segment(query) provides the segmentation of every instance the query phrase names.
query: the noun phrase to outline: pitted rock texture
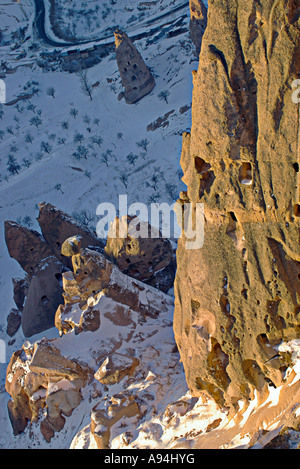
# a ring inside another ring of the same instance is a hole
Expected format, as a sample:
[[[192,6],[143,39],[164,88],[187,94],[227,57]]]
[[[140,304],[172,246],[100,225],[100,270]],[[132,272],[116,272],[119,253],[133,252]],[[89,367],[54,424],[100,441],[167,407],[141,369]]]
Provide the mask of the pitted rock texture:
[[[239,399],[252,397],[254,388],[263,394],[268,384],[281,386],[286,366],[278,356],[276,347],[280,342],[300,337],[300,279],[299,219],[300,213],[299,178],[299,106],[292,101],[293,81],[299,77],[300,64],[299,43],[299,3],[292,1],[247,1],[237,0],[230,2],[216,0],[209,3],[208,24],[202,43],[198,71],[194,75],[191,134],[184,133],[181,164],[187,189],[183,203],[204,203],[204,246],[200,249],[187,249],[185,235],[179,242],[177,253],[177,274],[175,282],[175,303],[174,330],[189,386],[194,393],[205,391],[223,405],[235,405]]]
[[[175,275],[176,265],[172,245],[168,239],[163,238],[160,231],[151,227],[150,223],[142,222],[138,217],[130,216],[125,216],[120,219],[117,218],[111,223],[104,254],[116,264],[123,273],[139,280],[163,291],[167,293],[169,289],[173,287]]]
[[[65,213],[49,203],[41,203],[39,206],[39,215],[37,219],[41,229],[44,238],[50,247],[54,255],[68,266],[68,257],[66,257],[62,254],[61,249],[62,245],[67,238],[74,236],[80,238],[80,246],[85,248],[90,246],[100,250],[104,248],[102,241],[93,233],[69,215]]]
[[[115,33],[116,58],[124,89],[124,95],[126,103],[133,104],[137,102],[152,91],[155,86],[155,80],[150,70],[146,65],[141,55],[127,34],[119,30],[118,29]]]

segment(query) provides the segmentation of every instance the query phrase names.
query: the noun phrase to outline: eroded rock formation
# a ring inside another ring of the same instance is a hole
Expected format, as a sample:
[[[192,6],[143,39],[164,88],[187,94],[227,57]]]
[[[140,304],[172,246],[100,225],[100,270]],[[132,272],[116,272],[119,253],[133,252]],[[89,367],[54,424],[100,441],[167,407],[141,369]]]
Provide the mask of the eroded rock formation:
[[[97,406],[96,405],[91,414],[91,432],[95,440],[98,449],[110,449],[109,445],[111,433],[111,428],[124,417],[127,418],[138,417],[140,413],[138,404],[136,403],[133,395],[128,395],[128,393],[125,393],[117,395],[111,397],[107,410]]]
[[[10,256],[16,260],[27,274],[24,279],[13,279],[14,291],[14,299],[20,313],[22,312],[21,321],[24,336],[29,337],[54,326],[55,313],[59,304],[63,302],[62,293],[62,272],[71,269],[71,262],[67,252],[61,252],[61,247],[66,238],[76,235],[81,248],[90,246],[95,249],[104,250],[104,244],[89,230],[67,214],[50,204],[42,203],[39,207],[39,215],[37,220],[41,229],[42,234],[11,221],[5,221],[5,240]],[[13,335],[17,329],[18,319],[16,314],[12,313],[9,317],[8,327],[9,335]]]
[[[83,248],[88,247],[92,247],[100,249],[100,250],[104,248],[103,242],[93,233],[68,214],[48,203],[39,204],[39,215],[37,219],[43,236],[45,240],[51,248],[53,254],[64,263],[68,264],[68,258],[62,255],[61,251],[61,247],[64,241],[68,238],[76,235],[81,237],[81,245]]]
[[[5,239],[7,248],[10,256],[18,262],[24,271],[31,275],[32,275],[40,261],[52,255],[51,247],[46,243],[41,234],[33,230],[31,230],[13,221],[5,221],[4,230],[5,228]]]
[[[60,431],[64,427],[65,416],[70,416],[72,412],[81,402],[81,389],[86,385],[93,375],[93,370],[84,364],[80,364],[77,360],[69,359],[61,354],[59,349],[49,341],[45,339],[32,345],[24,345],[21,350],[14,353],[7,368],[6,389],[12,398],[8,403],[8,411],[15,435],[22,433],[30,422],[38,422],[40,410],[46,408],[46,417],[40,421],[42,433],[47,441],[51,439],[56,431]]]
[[[251,398],[255,388],[262,397],[268,385],[279,387],[283,382],[286,365],[278,355],[277,347],[280,342],[300,337],[300,280],[299,219],[300,212],[299,185],[299,106],[292,101],[292,81],[299,77],[299,3],[292,1],[242,1],[226,2],[216,0],[209,5],[207,29],[202,42],[198,72],[194,72],[194,83],[191,134],[184,134],[181,164],[187,189],[183,202],[203,203],[205,212],[204,222],[205,238],[203,248],[194,250],[187,248],[185,236],[179,241],[175,287],[176,300],[174,322],[175,336],[184,366],[188,384],[193,392],[206,391],[222,404],[235,405],[240,398]]]
[[[124,95],[126,103],[131,104],[135,103],[151,92],[155,85],[155,80],[151,72],[145,63],[141,55],[129,37],[123,32],[118,29],[115,33],[116,58],[124,89]]]
[[[63,300],[62,295],[63,291],[62,284],[62,274],[66,269],[64,265],[52,255],[39,263],[31,280],[23,310],[21,316],[21,321],[23,332],[26,337],[30,337],[35,334],[42,332],[54,326],[54,319],[56,310]]]
[[[65,420],[82,401],[82,392],[86,386],[90,386],[90,399],[98,399],[98,403],[91,415],[91,431],[99,448],[108,447],[111,427],[123,417],[141,417],[136,399],[144,405],[143,392],[147,396],[146,387],[142,387],[140,398],[135,398],[134,390],[118,398],[112,393],[109,406],[107,398],[99,399],[108,387],[119,383],[127,388],[129,379],[135,379],[134,374],[138,374],[143,381],[146,377],[152,360],[166,361],[174,367],[174,380],[178,372],[179,366],[178,357],[172,357],[173,339],[172,324],[170,320],[173,302],[171,297],[158,290],[125,275],[114,265],[109,262],[102,253],[80,248],[72,237],[63,244],[62,250],[71,256],[74,272],[69,271],[62,274],[64,303],[57,309],[56,324],[61,336],[54,339],[43,339],[32,344],[26,342],[21,349],[13,354],[7,369],[6,388],[11,397],[8,406],[9,415],[15,435],[24,432],[30,422],[39,423],[41,432],[45,440],[49,442],[64,426]],[[168,330],[167,343],[162,343],[154,337],[162,331],[164,336]],[[159,347],[168,352],[168,356],[160,357]],[[135,348],[128,345],[132,339]]]
[[[58,306],[63,303],[63,286],[62,273],[68,272],[64,277],[65,290],[64,295],[67,304],[69,295],[73,296],[73,289],[81,290],[74,278],[72,270],[76,273],[87,264],[86,269],[90,277],[88,283],[104,288],[105,282],[111,280],[109,273],[122,271],[125,275],[124,285],[128,283],[126,275],[166,292],[173,287],[175,272],[175,257],[169,240],[160,237],[151,238],[151,226],[147,224],[148,238],[135,238],[129,234],[127,238],[108,238],[106,245],[92,232],[65,213],[50,204],[42,203],[39,207],[38,221],[42,234],[10,221],[5,222],[5,237],[10,256],[16,260],[28,275],[23,279],[14,279],[14,300],[22,317],[21,324],[25,336],[29,337],[54,326],[54,319]],[[99,314],[87,307],[74,324],[80,329],[94,330],[99,327]],[[10,335],[16,333],[19,316],[12,312],[9,318],[8,330]],[[135,307],[137,297],[128,291],[128,295],[121,295],[119,302]],[[87,299],[91,292],[87,288],[84,296],[82,291],[78,295]],[[118,300],[119,288],[118,283],[115,287],[114,299]],[[150,313],[156,310],[149,305],[143,305]],[[106,262],[105,256],[110,259],[117,265],[116,269],[111,262]],[[79,254],[86,248],[91,248],[86,251],[85,257]],[[112,227],[120,224],[117,218],[112,224]],[[122,273],[116,274],[120,282]],[[87,279],[78,274],[76,278]],[[74,255],[75,265],[71,260]],[[95,268],[99,263],[99,271]],[[101,254],[97,258],[97,251]],[[107,267],[107,273],[103,274]]]
[[[202,0],[190,0],[190,14],[191,18],[189,28],[192,41],[194,43],[196,56],[199,57],[202,42],[202,38],[206,28],[207,24],[207,8]]]
[[[79,253],[75,252],[72,256],[73,272],[69,271],[62,274],[64,305],[60,305],[56,313],[55,324],[61,334],[73,329],[78,333],[84,330],[97,330],[100,326],[100,314],[96,306],[103,295],[118,303],[119,307],[116,313],[116,320],[120,323],[125,322],[130,309],[136,311],[142,318],[146,316],[157,317],[161,311],[168,306],[158,292],[156,299],[155,289],[141,282],[126,275],[115,265],[108,260],[103,254],[87,249],[81,249]],[[115,316],[111,310],[111,317]],[[80,307],[77,305],[80,300]]]
[[[120,221],[117,217],[110,226],[105,249],[105,254],[126,274],[163,291],[166,292],[173,287],[176,267],[173,249],[169,240],[162,237],[160,232],[156,229],[155,236],[151,233],[153,229],[149,223],[143,222],[136,217],[125,216]],[[137,233],[143,234],[137,238]],[[127,236],[120,236],[126,232]]]

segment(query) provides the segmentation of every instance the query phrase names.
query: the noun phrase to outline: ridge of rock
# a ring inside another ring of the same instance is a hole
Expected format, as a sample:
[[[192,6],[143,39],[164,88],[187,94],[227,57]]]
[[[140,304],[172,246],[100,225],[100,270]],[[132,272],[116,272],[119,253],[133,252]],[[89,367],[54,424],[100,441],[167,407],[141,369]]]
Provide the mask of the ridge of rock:
[[[209,4],[207,29],[203,37],[198,70],[194,75],[191,134],[183,134],[181,165],[184,173],[183,181],[187,186],[186,200],[192,204],[203,203],[205,240],[202,249],[188,250],[184,236],[179,241],[177,256],[177,274],[175,282],[175,300],[174,331],[189,386],[194,393],[207,392],[222,405],[236,406],[239,400],[252,398],[255,390],[263,395],[269,383],[278,388],[283,382],[286,366],[278,356],[277,347],[280,342],[300,337],[299,306],[300,302],[299,197],[299,142],[295,136],[299,135],[299,107],[292,101],[293,80],[299,77],[299,7],[295,2],[251,1],[226,2],[215,0]]]

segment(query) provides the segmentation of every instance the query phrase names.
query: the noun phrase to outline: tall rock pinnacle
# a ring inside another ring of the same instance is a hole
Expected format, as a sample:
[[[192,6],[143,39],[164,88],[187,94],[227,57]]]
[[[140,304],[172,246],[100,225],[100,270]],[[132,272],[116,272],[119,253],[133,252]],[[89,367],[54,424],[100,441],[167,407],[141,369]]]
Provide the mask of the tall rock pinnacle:
[[[232,1],[214,0],[209,4],[207,28],[202,43],[198,71],[194,76],[191,134],[184,134],[181,164],[187,189],[184,202],[204,203],[204,246],[200,249],[192,250],[187,248],[185,236],[179,241],[175,287],[175,304],[174,331],[189,386],[195,392],[206,391],[222,404],[234,405],[240,398],[251,399],[255,390],[262,396],[268,385],[281,386],[286,365],[276,349],[279,343],[300,337],[300,250],[299,243],[300,199],[299,106],[293,98],[295,80],[299,78],[299,49],[300,27],[298,2],[291,0]]]
[[[132,104],[137,102],[152,91],[155,85],[155,80],[149,69],[144,62],[143,58],[127,35],[119,30],[115,32],[116,58],[124,89],[125,103]]]

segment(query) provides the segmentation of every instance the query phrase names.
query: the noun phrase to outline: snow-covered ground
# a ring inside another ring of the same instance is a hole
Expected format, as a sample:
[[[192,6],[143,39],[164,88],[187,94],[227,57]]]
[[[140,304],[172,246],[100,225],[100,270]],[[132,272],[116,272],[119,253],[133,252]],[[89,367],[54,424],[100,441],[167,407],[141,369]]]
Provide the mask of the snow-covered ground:
[[[114,29],[123,29],[129,32],[135,31],[140,28],[148,24],[148,22],[152,23],[156,18],[160,18],[171,10],[187,4],[187,0],[155,0],[150,2],[136,1],[128,2],[124,0],[93,1],[71,0],[64,1],[58,0],[47,0],[47,7],[48,17],[52,14],[55,19],[55,23],[60,26],[55,28],[47,20],[47,26],[48,32],[54,39],[59,34],[62,39],[66,39],[73,42],[90,40],[110,36]]]
[[[183,186],[180,167],[181,133],[190,127],[190,111],[181,114],[178,109],[191,103],[192,87],[191,71],[197,67],[197,62],[193,60],[192,47],[187,34],[171,39],[163,39],[156,44],[146,47],[145,40],[136,44],[156,78],[156,86],[152,93],[135,105],[127,105],[124,100],[118,101],[117,97],[122,88],[114,54],[108,56],[98,65],[88,70],[88,80],[99,85],[93,89],[93,100],[82,93],[79,75],[62,72],[45,72],[35,63],[39,53],[33,54],[31,66],[26,66],[28,59],[14,61],[10,53],[3,51],[1,59],[7,54],[9,68],[20,66],[14,73],[5,76],[8,103],[23,93],[29,94],[35,89],[39,90],[32,98],[9,106],[1,105],[0,136],[1,153],[0,164],[0,223],[7,219],[21,221],[30,228],[37,229],[37,204],[45,200],[82,219],[85,210],[92,228],[97,224],[96,209],[100,202],[111,202],[117,205],[119,194],[128,194],[128,203],[174,202]],[[1,327],[5,328],[6,316],[12,306],[11,277],[15,275],[24,276],[17,263],[9,258],[4,241],[2,228],[0,249],[1,263],[0,278],[3,302],[6,306],[0,317]],[[173,109],[168,126],[147,132],[147,125]],[[163,90],[169,90],[168,103],[159,99],[158,95]],[[54,88],[54,97],[48,94]],[[10,171],[8,161],[13,161]],[[134,154],[133,162],[128,155]],[[144,140],[144,149],[140,146]]]

